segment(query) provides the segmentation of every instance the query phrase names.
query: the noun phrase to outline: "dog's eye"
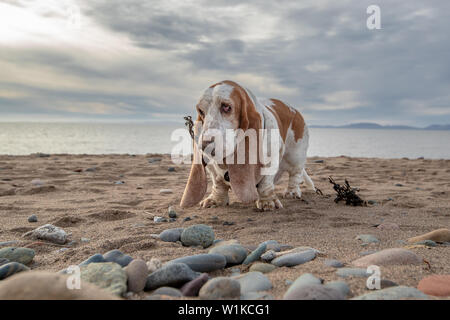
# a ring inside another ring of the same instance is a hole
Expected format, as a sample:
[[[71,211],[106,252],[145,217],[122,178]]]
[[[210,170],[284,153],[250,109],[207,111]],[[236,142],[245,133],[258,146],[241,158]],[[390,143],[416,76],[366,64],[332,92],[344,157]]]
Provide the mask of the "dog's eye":
[[[221,111],[225,113],[229,113],[231,110],[231,106],[226,104],[222,104],[221,107]]]

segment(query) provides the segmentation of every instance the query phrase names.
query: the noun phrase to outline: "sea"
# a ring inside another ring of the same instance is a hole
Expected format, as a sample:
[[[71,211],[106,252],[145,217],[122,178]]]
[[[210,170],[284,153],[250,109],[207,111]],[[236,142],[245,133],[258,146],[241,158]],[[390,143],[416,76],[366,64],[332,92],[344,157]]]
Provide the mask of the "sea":
[[[35,153],[60,154],[123,154],[182,153],[186,150],[190,150],[190,140],[188,132],[183,123],[65,123],[5,122],[0,124],[0,155],[27,155]],[[379,129],[309,128],[310,134],[310,145],[308,151],[308,156],[327,157],[342,156],[374,158],[405,158],[450,159],[450,131]]]

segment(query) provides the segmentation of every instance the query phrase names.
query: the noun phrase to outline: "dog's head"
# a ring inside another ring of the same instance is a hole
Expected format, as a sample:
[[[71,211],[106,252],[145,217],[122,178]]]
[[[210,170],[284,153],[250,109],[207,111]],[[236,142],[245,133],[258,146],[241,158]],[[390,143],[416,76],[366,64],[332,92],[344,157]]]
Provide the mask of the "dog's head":
[[[231,81],[224,81],[213,85],[206,90],[196,106],[197,114],[197,120],[194,127],[194,157],[189,178],[181,202],[181,207],[190,207],[201,201],[206,192],[207,185],[205,167],[206,163],[212,159],[218,160],[227,166],[231,187],[233,191],[242,202],[249,202],[257,199],[256,182],[259,177],[258,163],[259,131],[262,127],[262,121],[261,116],[256,109],[253,101],[246,90],[236,83]],[[256,135],[256,148],[250,149],[248,131]],[[236,135],[231,136],[230,132],[245,134],[244,139],[236,139]],[[243,150],[240,156],[244,153],[245,159],[237,157],[236,150]],[[256,161],[250,161],[252,156],[256,157]]]

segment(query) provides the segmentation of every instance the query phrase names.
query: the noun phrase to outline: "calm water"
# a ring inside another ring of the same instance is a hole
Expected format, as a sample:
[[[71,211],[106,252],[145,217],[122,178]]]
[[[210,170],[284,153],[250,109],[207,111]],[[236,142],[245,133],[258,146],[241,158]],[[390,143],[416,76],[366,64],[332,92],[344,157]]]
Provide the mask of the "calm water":
[[[0,123],[0,154],[23,155],[39,152],[54,154],[62,153],[81,154],[95,154],[124,153],[135,154],[158,153],[170,153],[172,149],[180,141],[171,141],[172,132],[176,129],[184,129],[183,124],[112,124],[84,123],[80,124],[56,123]],[[323,157],[344,155],[358,157],[399,158],[403,157],[414,158],[421,157],[437,159],[450,159],[450,131],[391,130],[353,129],[334,129],[310,128],[310,141],[309,156],[319,156]]]

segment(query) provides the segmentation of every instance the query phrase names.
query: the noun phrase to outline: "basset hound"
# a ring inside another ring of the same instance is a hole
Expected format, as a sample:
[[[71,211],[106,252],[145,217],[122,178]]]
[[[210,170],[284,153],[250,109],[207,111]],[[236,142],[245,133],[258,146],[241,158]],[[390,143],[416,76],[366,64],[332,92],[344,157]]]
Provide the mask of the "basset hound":
[[[229,204],[229,189],[233,191],[239,200],[245,203],[255,202],[258,209],[266,211],[283,207],[276,194],[274,186],[284,172],[288,172],[289,176],[288,186],[284,193],[285,198],[301,198],[300,184],[303,182],[313,190],[316,190],[313,182],[305,170],[309,140],[309,133],[303,117],[296,109],[277,99],[259,99],[254,96],[251,91],[232,81],[227,80],[212,85],[204,92],[196,107],[198,116],[194,128],[194,156],[188,181],[181,200],[180,206],[184,208],[194,206],[200,202],[201,207],[222,206]],[[264,133],[257,136],[257,149],[252,148],[248,135],[232,145],[230,154],[229,149],[225,150],[224,161],[218,161],[210,156],[218,153],[222,155],[217,148],[223,148],[216,143],[205,138],[207,132],[214,130],[226,137],[225,131],[237,131],[240,129],[245,134],[252,129]],[[271,131],[270,138],[264,141],[276,142],[278,161],[273,161],[276,165],[275,171],[264,174],[263,170],[270,165],[262,160],[260,143],[264,134],[268,136]],[[207,171],[213,182],[211,194],[203,200],[207,190]],[[241,146],[246,153],[244,160],[239,162],[234,154]],[[212,152],[206,156],[205,150],[212,145]],[[249,161],[257,154],[256,161]]]

